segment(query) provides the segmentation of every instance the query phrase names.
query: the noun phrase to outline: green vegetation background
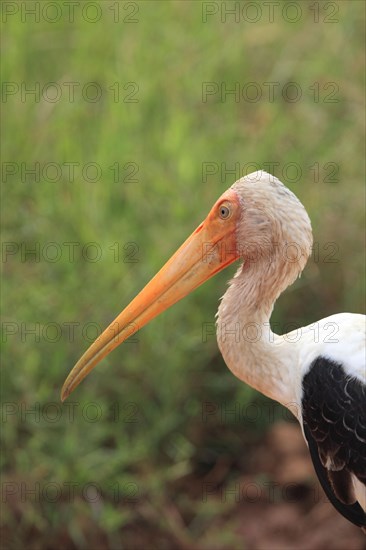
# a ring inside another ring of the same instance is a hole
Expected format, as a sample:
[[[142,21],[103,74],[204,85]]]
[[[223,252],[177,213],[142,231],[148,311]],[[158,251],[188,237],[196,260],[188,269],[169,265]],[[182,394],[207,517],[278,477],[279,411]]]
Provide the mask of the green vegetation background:
[[[260,438],[271,422],[263,412],[268,404],[232,376],[219,354],[212,330],[217,304],[235,267],[230,267],[142,330],[132,342],[125,343],[104,361],[62,407],[59,401],[60,388],[70,369],[97,332],[95,327],[103,328],[140,289],[203,218],[215,200],[237,177],[220,168],[246,170],[247,163],[279,162],[275,174],[295,191],[310,213],[317,249],[303,276],[279,301],[273,317],[281,333],[289,322],[298,327],[338,311],[362,311],[364,303],[363,225],[364,221],[364,64],[364,2],[336,2],[336,16],[320,1],[318,23],[308,3],[301,1],[302,15],[294,24],[284,19],[281,6],[270,24],[264,6],[259,22],[221,20],[220,11],[203,22],[201,2],[153,2],[100,3],[103,15],[95,24],[82,19],[80,3],[73,24],[64,16],[56,23],[13,15],[2,27],[2,81],[19,86],[19,92],[3,97],[2,203],[3,277],[2,400],[3,541],[6,548],[88,547],[129,547],[123,532],[130,525],[152,525],[184,542],[197,541],[211,548],[246,543],[235,539],[233,526],[215,527],[215,518],[226,510],[224,501],[190,499],[184,490],[172,489],[179,480],[204,463],[212,464],[224,452],[245,463],[246,444]],[[201,411],[208,401],[217,412],[239,403],[242,412],[254,401],[260,405],[257,424],[242,416],[221,418],[218,412],[204,422]],[[21,95],[20,89],[57,82],[63,94],[58,99]],[[212,94],[203,102],[202,88],[205,81],[232,89],[238,83],[245,96]],[[53,162],[63,169],[60,177],[51,167],[38,178],[22,174],[22,163],[29,168],[38,162],[41,167]],[[85,84],[95,81],[103,92],[96,103],[82,97]],[[281,94],[290,81],[302,90],[302,97],[293,103]],[[93,169],[84,177],[81,168],[96,162],[102,172],[95,183]],[[217,172],[203,178],[203,163],[217,163]],[[69,101],[67,82],[77,82],[74,101]],[[251,102],[255,90],[244,86],[253,81],[263,96]],[[70,181],[65,163],[75,162],[75,179]],[[272,102],[265,82],[277,82]],[[84,248],[89,243],[97,243],[100,259],[91,261],[96,248]],[[119,22],[114,22],[110,5],[120,9]],[[189,519],[182,524],[171,510],[177,510]],[[296,163],[302,173],[299,179],[288,163]],[[76,243],[73,258],[68,243]],[[119,177],[110,167],[120,165]],[[36,257],[24,251],[37,248]],[[68,330],[75,323],[73,338]]]

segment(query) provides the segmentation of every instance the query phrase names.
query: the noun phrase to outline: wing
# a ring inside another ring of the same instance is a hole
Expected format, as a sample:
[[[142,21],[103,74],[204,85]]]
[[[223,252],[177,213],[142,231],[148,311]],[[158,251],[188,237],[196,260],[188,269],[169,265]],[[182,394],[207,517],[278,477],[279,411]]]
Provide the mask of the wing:
[[[338,511],[351,522],[362,527],[366,527],[366,514],[357,500],[353,480],[353,476],[358,479],[360,487],[366,488],[366,386],[358,379],[347,373],[343,365],[325,357],[318,357],[313,362],[302,383],[303,388],[302,409],[304,433],[308,443],[315,470],[326,495]]]

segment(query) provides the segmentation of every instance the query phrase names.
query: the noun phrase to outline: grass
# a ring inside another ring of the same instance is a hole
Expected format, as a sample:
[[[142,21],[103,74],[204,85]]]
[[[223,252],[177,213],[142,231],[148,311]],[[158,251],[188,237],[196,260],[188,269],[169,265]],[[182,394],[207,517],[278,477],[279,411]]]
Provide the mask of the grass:
[[[84,20],[79,6],[72,23],[65,14],[53,24],[41,15],[39,23],[19,12],[3,23],[3,50],[2,79],[13,93],[3,96],[2,204],[3,276],[2,401],[3,405],[2,456],[3,486],[3,540],[6,548],[52,548],[89,546],[134,548],[128,526],[147,533],[153,524],[165,545],[197,541],[213,549],[212,530],[216,548],[242,546],[244,541],[226,540],[229,526],[215,530],[215,519],[224,513],[224,503],[216,507],[189,500],[182,490],[177,495],[171,487],[201,462],[212,463],[223,451],[245,462],[244,443],[260,437],[269,424],[264,414],[255,428],[228,420],[222,427],[216,416],[206,424],[201,420],[204,402],[248,404],[259,397],[231,376],[219,355],[214,336],[202,341],[203,324],[213,322],[217,303],[234,268],[220,274],[115,351],[79,389],[63,407],[58,396],[66,374],[99,329],[104,327],[149,279],[206,214],[214,201],[252,163],[259,166],[277,162],[275,174],[293,189],[309,211],[318,248],[302,279],[281,298],[273,315],[276,322],[302,325],[338,311],[363,311],[364,300],[362,240],[364,187],[363,144],[364,5],[361,1],[336,2],[338,22],[325,23],[326,5],[320,1],[320,23],[303,2],[300,20],[290,24],[279,12],[270,24],[265,14],[256,24],[228,17],[223,23],[219,14],[202,21],[203,2],[154,2],[120,3],[120,23],[114,23],[109,1],[99,3],[103,15],[95,24]],[[240,88],[240,97],[215,93],[202,98],[204,82],[214,90]],[[293,81],[303,97],[294,103],[282,94],[296,90],[287,84]],[[137,5],[137,23],[122,21]],[[267,82],[275,83],[273,102],[269,96]],[[39,162],[39,175],[25,173]],[[91,483],[95,483],[100,497],[93,500]],[[250,91],[263,94],[258,101],[251,101]],[[75,163],[73,178],[67,163]],[[74,86],[74,101],[67,91]],[[37,94],[23,95],[33,87]],[[94,92],[102,96],[93,102]]]

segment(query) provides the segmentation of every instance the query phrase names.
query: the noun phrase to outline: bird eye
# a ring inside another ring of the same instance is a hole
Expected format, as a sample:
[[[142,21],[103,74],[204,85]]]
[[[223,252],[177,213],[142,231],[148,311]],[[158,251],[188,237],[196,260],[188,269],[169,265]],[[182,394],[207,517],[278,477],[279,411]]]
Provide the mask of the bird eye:
[[[219,206],[219,215],[221,219],[225,219],[229,218],[231,214],[231,210],[230,209],[227,205],[223,204]]]

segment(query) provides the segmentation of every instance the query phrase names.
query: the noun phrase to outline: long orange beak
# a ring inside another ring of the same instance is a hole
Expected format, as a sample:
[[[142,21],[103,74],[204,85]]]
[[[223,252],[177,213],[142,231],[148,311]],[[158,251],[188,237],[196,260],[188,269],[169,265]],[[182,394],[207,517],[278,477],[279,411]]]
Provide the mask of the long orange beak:
[[[211,277],[239,258],[236,240],[236,229],[238,220],[240,216],[240,203],[235,191],[229,189],[216,203],[205,220],[180,247],[155,276],[93,343],[76,364],[68,376],[62,388],[61,397],[63,402],[93,368],[108,354],[155,317],[181,299]]]

